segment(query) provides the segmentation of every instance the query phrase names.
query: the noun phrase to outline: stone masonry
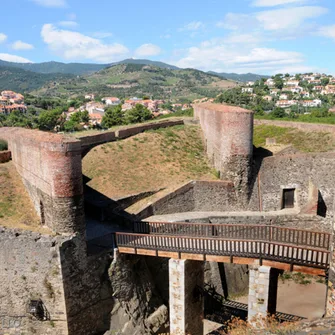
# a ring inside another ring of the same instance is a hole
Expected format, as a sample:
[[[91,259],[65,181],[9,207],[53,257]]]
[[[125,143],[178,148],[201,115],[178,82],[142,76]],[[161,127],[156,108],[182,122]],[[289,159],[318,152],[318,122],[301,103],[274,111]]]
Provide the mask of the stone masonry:
[[[170,335],[184,335],[188,334],[197,335],[203,335],[203,299],[197,287],[198,286],[202,287],[204,280],[204,262],[185,260],[169,259],[169,293],[170,297],[169,301],[170,307]]]
[[[262,319],[266,318],[269,314],[271,315],[276,313],[276,308],[278,276],[278,271],[267,266],[259,266],[256,261],[255,264],[249,267],[249,286],[248,309],[248,321],[252,324],[257,325],[258,322],[262,322]]]
[[[233,182],[240,201],[245,202],[249,193],[249,180],[251,173],[251,163],[253,152],[253,112],[242,108],[218,104],[205,103],[194,106],[194,111],[195,117],[199,119],[205,142],[207,154],[211,163],[220,174],[221,179],[229,180]]]

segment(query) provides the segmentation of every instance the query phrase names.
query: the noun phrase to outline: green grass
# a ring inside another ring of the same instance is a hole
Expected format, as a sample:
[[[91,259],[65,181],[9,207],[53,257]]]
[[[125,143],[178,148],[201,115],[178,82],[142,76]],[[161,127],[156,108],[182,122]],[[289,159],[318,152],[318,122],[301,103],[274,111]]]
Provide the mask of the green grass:
[[[283,117],[285,118],[275,118],[271,116],[267,115],[262,116],[258,115],[255,115],[255,119],[262,119],[280,121],[301,122],[312,123],[331,124],[335,124],[335,115],[331,115],[327,117],[317,117],[310,115],[298,115],[297,118]]]
[[[275,138],[278,144],[291,145],[300,151],[305,152],[324,152],[331,151],[335,150],[335,139],[333,135],[329,133],[323,132],[306,132],[292,128],[285,128],[276,126],[268,125],[259,125],[254,127],[254,146],[259,147],[265,146],[266,138]]]

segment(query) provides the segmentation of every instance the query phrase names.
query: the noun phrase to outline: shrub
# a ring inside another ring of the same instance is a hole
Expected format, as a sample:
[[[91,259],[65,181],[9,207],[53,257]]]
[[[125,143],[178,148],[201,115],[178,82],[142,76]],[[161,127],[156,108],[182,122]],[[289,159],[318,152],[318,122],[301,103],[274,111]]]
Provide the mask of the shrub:
[[[8,145],[7,141],[0,139],[0,151],[3,151],[8,150]]]

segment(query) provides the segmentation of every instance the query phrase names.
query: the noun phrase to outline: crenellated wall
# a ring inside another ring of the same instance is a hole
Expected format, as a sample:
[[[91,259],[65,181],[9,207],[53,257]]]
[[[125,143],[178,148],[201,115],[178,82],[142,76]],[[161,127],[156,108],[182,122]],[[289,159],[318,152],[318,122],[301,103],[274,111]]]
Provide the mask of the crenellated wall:
[[[249,180],[251,173],[251,163],[253,152],[253,112],[242,108],[219,104],[205,103],[194,106],[194,115],[200,122],[205,142],[206,151],[211,163],[216,170],[220,171],[221,179],[226,179],[234,182],[235,188],[240,199],[245,198],[249,193]]]
[[[12,152],[12,158],[17,170],[21,176],[43,225],[47,226],[57,233],[68,233],[70,234],[80,232],[84,234],[83,187],[82,183],[81,162],[81,145],[80,141],[70,138],[65,138],[61,135],[38,131],[19,128],[0,128],[0,137],[8,141],[9,150]]]

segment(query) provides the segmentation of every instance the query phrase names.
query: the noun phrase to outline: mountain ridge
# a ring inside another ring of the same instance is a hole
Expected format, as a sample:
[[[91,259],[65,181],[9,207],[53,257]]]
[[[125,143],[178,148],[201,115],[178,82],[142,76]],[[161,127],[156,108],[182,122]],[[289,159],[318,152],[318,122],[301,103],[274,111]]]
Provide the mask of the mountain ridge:
[[[28,71],[45,74],[52,74],[56,73],[78,75],[88,75],[106,68],[121,64],[131,64],[150,65],[165,69],[178,70],[182,68],[162,62],[145,59],[134,59],[130,58],[120,61],[107,64],[83,63],[65,63],[54,61],[35,63],[22,63],[8,62],[0,59],[0,66],[19,68]],[[248,73],[244,74],[230,73],[221,73],[212,71],[208,71],[207,73],[216,75],[228,79],[244,82],[257,80],[261,78],[268,78],[271,76]]]

